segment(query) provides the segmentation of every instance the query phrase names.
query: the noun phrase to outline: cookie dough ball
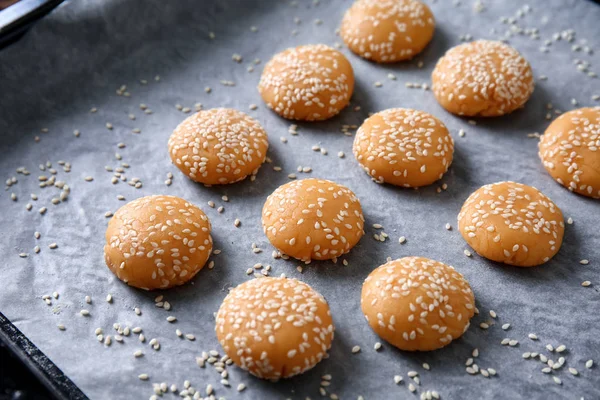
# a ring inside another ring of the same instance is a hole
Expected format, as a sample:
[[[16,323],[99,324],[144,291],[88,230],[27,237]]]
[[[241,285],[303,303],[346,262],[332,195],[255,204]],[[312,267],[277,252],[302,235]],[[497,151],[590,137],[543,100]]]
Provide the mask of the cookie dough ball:
[[[471,194],[464,204],[458,216],[458,223],[461,234],[470,246],[480,255],[491,260],[521,267],[535,266],[545,263],[559,251],[562,243],[564,231],[564,222],[561,210],[547,197],[536,188],[515,182],[506,181],[483,186]]]
[[[317,179],[303,179],[282,185],[268,197],[262,212],[262,223],[264,231],[272,245],[283,253],[306,262],[313,260],[324,260],[336,258],[350,251],[364,234],[364,218],[359,200],[351,190],[332,181]]]
[[[399,349],[411,351],[428,351],[438,349],[447,345],[453,340],[459,338],[468,328],[475,311],[474,296],[469,284],[463,276],[452,267],[436,261],[420,257],[406,257],[391,261],[372,271],[365,281],[362,288],[361,303],[362,310],[371,328],[382,338]]]
[[[462,44],[450,49],[438,62],[432,74],[432,90],[440,105],[450,112],[462,116],[476,116],[487,117],[500,116],[511,112],[524,106],[534,90],[534,83],[532,70],[528,62],[518,51],[504,43],[497,41],[478,40],[470,43]]]
[[[276,55],[266,64],[258,86],[258,90],[268,107],[284,118],[295,120],[315,121],[328,119],[336,115],[348,105],[354,89],[354,74],[350,63],[342,53],[326,45],[306,45],[288,49]]]
[[[160,196],[155,195],[140,198],[129,203],[119,209],[110,221],[105,235],[106,243],[104,250],[106,264],[119,279],[132,286],[147,290],[164,289],[183,284],[192,279],[204,266],[212,251],[211,225],[208,218],[202,210],[183,199],[173,196]]]
[[[237,110],[222,108],[216,108],[199,112],[185,119],[175,130],[169,140],[169,152],[173,163],[185,174],[194,181],[206,184],[228,184],[244,180],[248,175],[255,174],[265,160],[268,147],[267,134],[261,125],[253,118]]]
[[[294,279],[265,277],[248,281],[231,290],[220,307],[216,317],[216,331],[217,337],[226,354],[241,368],[260,378],[275,380],[300,374],[312,368],[326,356],[334,336],[334,328],[329,306],[324,298],[307,284]]]
[[[341,24],[340,35],[345,44],[355,53],[366,59],[382,63],[388,63],[411,59],[422,51],[433,37],[435,26],[435,20],[429,7],[419,0],[357,0],[347,11]]]
[[[453,140],[444,124],[436,118],[425,112],[408,109],[398,108],[387,110],[374,114],[365,121],[358,130],[354,140],[353,151],[356,158],[367,173],[378,183],[389,183],[400,186],[409,187],[416,187],[428,185],[440,179],[452,163],[454,148]]]
[[[556,181],[570,190],[579,194],[594,198],[600,198],[600,107],[582,108],[564,113],[550,125],[540,140],[539,147],[539,155],[545,168]]]

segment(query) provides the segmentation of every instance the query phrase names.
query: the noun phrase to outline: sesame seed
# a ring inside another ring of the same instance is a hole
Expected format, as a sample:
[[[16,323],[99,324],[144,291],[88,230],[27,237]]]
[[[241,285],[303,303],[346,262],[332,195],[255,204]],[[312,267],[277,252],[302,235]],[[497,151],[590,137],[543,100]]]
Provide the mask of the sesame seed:
[[[538,340],[538,338],[536,334],[532,333],[528,334],[528,337],[532,340]]]
[[[62,331],[66,330],[66,329],[65,325],[61,324],[59,324],[58,323],[57,328]]]
[[[185,334],[185,338],[190,341],[194,341],[195,340],[195,336],[192,334]]]
[[[472,352],[472,357],[477,358],[479,355],[479,351],[476,347]]]
[[[237,391],[240,392],[244,391],[246,389],[246,385],[242,383],[240,383],[237,387]]]
[[[147,381],[149,378],[148,374],[144,374],[146,373],[138,375],[138,378],[143,381]]]
[[[409,378],[413,378],[417,376],[418,376],[418,372],[416,371],[409,371],[407,374],[407,375]]]
[[[594,363],[592,359],[588,360],[587,360],[585,364],[586,368],[591,369],[593,367]]]
[[[133,354],[135,358],[138,358],[143,356],[143,352],[140,350],[138,350],[133,353]]]
[[[484,322],[481,322],[483,323],[479,323],[481,324],[479,325],[481,329],[485,330],[489,328],[489,324]]]
[[[91,313],[87,310],[85,309],[81,309],[83,310],[80,310],[80,315],[83,316],[89,316],[90,314]]]
[[[472,256],[472,254],[469,250],[465,249],[463,252],[465,256],[470,257]]]
[[[554,376],[553,379],[556,384],[561,385],[562,385],[562,383],[561,379],[556,376]]]
[[[585,259],[581,259],[579,263],[582,265],[587,265],[589,264],[589,260]]]
[[[402,244],[404,244],[406,242],[406,238],[403,236],[402,235],[399,239],[399,243]]]
[[[165,319],[169,322],[172,323],[172,322],[176,322],[177,320],[177,318],[173,316],[169,316]]]
[[[396,384],[400,384],[403,380],[402,376],[398,375],[395,375],[393,379],[395,383]]]
[[[565,351],[566,351],[566,346],[563,344],[559,345],[555,350],[557,353],[561,353]]]
[[[360,346],[357,345],[353,347],[351,351],[352,351],[353,354],[355,354],[361,351],[361,350]]]
[[[376,342],[374,345],[374,350],[377,351],[381,349],[382,345],[380,342]]]
[[[430,365],[427,363],[423,363],[422,367],[426,370],[429,371],[430,369]]]
[[[489,313],[491,317],[495,319],[497,318],[497,314],[494,310],[490,310]]]

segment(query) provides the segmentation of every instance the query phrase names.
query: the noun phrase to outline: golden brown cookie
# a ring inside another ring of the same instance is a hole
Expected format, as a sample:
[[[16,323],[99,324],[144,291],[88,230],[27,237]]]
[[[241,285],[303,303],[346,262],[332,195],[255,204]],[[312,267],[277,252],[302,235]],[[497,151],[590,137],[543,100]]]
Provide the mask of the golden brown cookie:
[[[268,197],[263,208],[262,221],[264,231],[272,245],[283,253],[306,262],[313,260],[324,260],[336,258],[350,251],[364,234],[364,218],[359,200],[351,190],[332,181],[317,179],[305,179],[290,182],[279,187]]]
[[[600,198],[600,107],[575,109],[565,113],[552,122],[540,139],[539,148],[539,155],[545,168],[556,181],[570,190],[579,194],[594,198]]]
[[[217,337],[226,354],[241,368],[260,378],[275,380],[300,374],[312,368],[326,356],[334,336],[334,327],[329,306],[324,298],[307,284],[294,279],[265,277],[248,281],[231,290],[220,307],[216,317],[216,331]]]
[[[221,108],[201,111],[185,119],[175,130],[169,140],[169,152],[173,163],[186,175],[192,180],[206,184],[229,184],[245,179],[248,175],[255,174],[265,160],[268,147],[267,133],[255,119],[237,110]]]
[[[462,336],[468,328],[475,311],[474,295],[469,284],[463,276],[452,267],[436,261],[420,257],[406,257],[391,261],[373,270],[366,279],[362,287],[361,304],[362,310],[370,326],[379,336],[399,349],[411,351],[428,351],[438,349],[447,345],[452,341]]]
[[[106,244],[104,248],[105,260],[108,267],[119,279],[132,286],[148,290],[168,288],[186,283],[196,275],[204,266],[212,251],[211,225],[208,218],[202,210],[183,199],[172,196],[146,196],[128,203],[120,208],[111,219],[106,230]]]
[[[440,179],[448,169],[453,160],[454,144],[453,140],[444,124],[436,118],[427,113],[410,109],[396,108],[382,111],[371,116],[361,125],[356,134],[353,147],[354,155],[366,172],[378,183],[388,183],[399,186],[408,187],[416,187],[428,185]]]
[[[388,63],[411,59],[422,51],[433,37],[435,26],[435,20],[429,7],[419,0],[357,0],[346,12],[341,25],[340,36],[345,43],[353,52],[366,59],[382,63]]]
[[[526,59],[516,50],[508,45],[498,41],[479,40],[469,43],[462,44],[452,48],[439,60],[432,74],[432,90],[439,103],[449,112],[463,116],[480,116],[484,117],[499,116],[509,113],[524,106],[534,90],[534,83],[532,70]]]
[[[463,237],[472,248],[480,255],[491,260],[521,267],[528,267],[543,264],[553,257],[560,249],[564,233],[564,222],[561,210],[547,197],[536,188],[515,182],[506,181],[483,186],[471,194],[462,207],[458,216],[459,229]]]
[[[258,90],[268,107],[284,118],[295,120],[304,120],[308,121],[325,120],[336,115],[348,105],[354,89],[354,73],[351,65],[345,56],[340,52],[328,46],[321,44],[315,45],[306,45],[288,49],[276,55],[266,64],[258,86]]]

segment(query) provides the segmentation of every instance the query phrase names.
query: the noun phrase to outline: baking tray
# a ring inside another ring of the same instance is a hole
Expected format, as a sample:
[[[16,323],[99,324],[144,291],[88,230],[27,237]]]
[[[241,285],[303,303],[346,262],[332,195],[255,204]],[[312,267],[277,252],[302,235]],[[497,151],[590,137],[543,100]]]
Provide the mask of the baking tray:
[[[355,70],[357,84],[351,106],[331,121],[298,124],[298,136],[287,133],[291,124],[267,110],[255,89],[263,64],[276,52],[290,46],[318,42],[335,45],[341,42],[334,32],[351,1],[148,1],[141,8],[136,1],[70,2],[34,26],[22,40],[0,52],[0,169],[5,177],[19,180],[0,197],[3,263],[0,272],[0,310],[90,398],[148,398],[154,393],[152,383],[176,384],[181,391],[185,379],[202,392],[211,383],[218,397],[247,399],[319,397],[320,376],[333,375],[327,391],[343,398],[414,398],[405,384],[396,385],[392,377],[418,370],[421,384],[416,395],[435,389],[444,398],[600,398],[598,370],[584,368],[588,359],[600,360],[597,276],[600,211],[597,201],[568,193],[547,175],[538,159],[535,132],[542,132],[558,110],[596,104],[592,96],[600,93],[598,79],[587,75],[597,67],[599,8],[592,2],[563,0],[520,2],[482,2],[484,9],[477,12],[474,2],[430,2],[438,23],[435,37],[424,53],[411,62],[385,66],[372,64],[346,52]],[[308,282],[329,300],[337,330],[330,357],[305,375],[273,384],[259,380],[228,366],[232,388],[224,388],[214,367],[199,368],[195,360],[203,351],[220,350],[214,334],[213,315],[229,288],[251,278],[244,271],[257,262],[272,265],[271,275],[285,274]],[[372,350],[377,339],[360,314],[360,285],[369,272],[388,258],[423,255],[455,266],[472,284],[480,313],[465,336],[443,350],[430,353],[402,353],[385,344],[379,353]],[[223,252],[212,257],[216,267],[202,270],[190,285],[164,292],[148,293],[127,287],[113,277],[102,261],[106,215],[124,204],[116,195],[130,199],[160,193],[181,196],[200,206],[213,221],[215,246]],[[446,222],[455,227],[457,211],[470,193],[483,184],[509,179],[536,186],[555,201],[574,223],[567,226],[562,251],[546,265],[528,270],[510,267],[462,254],[466,246],[457,230],[445,230]],[[263,200],[292,173],[302,177],[328,178],[350,187],[361,200],[367,221],[366,235],[347,257],[349,266],[321,261],[297,271],[298,262],[274,259],[259,222]],[[515,33],[508,40],[530,60],[536,77],[536,89],[526,108],[504,118],[470,121],[447,114],[428,91],[413,86],[430,82],[430,73],[442,53],[465,38],[502,38],[508,30]],[[353,130],[372,112],[399,106],[427,110],[447,124],[456,142],[455,161],[441,182],[417,191],[373,184],[351,154]],[[185,115],[175,105],[193,108],[198,102],[206,108],[225,106],[243,110],[258,119],[270,135],[270,163],[262,167],[255,181],[209,189],[188,180],[171,165],[165,145],[170,134]],[[545,350],[545,344],[566,344],[566,366],[554,374],[562,379],[562,386],[541,372],[542,363],[521,358],[524,352],[542,352],[556,359],[560,356]],[[56,188],[39,188],[39,164],[49,161],[72,190],[67,201],[54,206],[50,201],[60,193]],[[96,327],[114,337],[113,323],[144,328],[145,344],[132,335],[107,347],[96,341]],[[128,180],[138,177],[143,185],[139,190],[123,182],[113,185],[105,166],[117,168],[125,162]],[[496,378],[468,375],[464,364],[477,347],[477,365],[498,371]],[[384,243],[373,240],[373,223],[380,223],[391,238]],[[493,308],[499,315],[489,330],[478,329]],[[162,293],[172,306],[170,312],[154,305],[155,296]],[[177,338],[175,329],[196,335],[195,342]],[[515,348],[499,344],[506,337],[520,341]],[[156,337],[162,348],[154,352],[147,342]],[[207,205],[209,200],[225,207],[223,214]],[[565,39],[544,45],[558,31]],[[312,173],[296,173],[297,166],[311,166]],[[47,306],[41,296],[59,293]],[[174,174],[172,186],[164,185],[169,171]],[[165,321],[169,314],[179,318],[174,325]],[[142,102],[153,111],[147,115],[139,108]],[[242,64],[231,60],[235,52],[243,57]],[[311,150],[314,145],[327,150],[327,155]],[[566,367],[577,368],[579,376],[571,376]],[[241,394],[235,389],[240,382],[248,387]],[[89,309],[90,317],[79,316],[80,309]],[[537,333],[539,341],[528,340],[528,333]],[[72,165],[67,174],[59,159]],[[351,354],[354,345],[361,345],[361,353]],[[132,354],[140,348],[145,354],[139,359]],[[148,382],[137,379],[144,372],[150,376]],[[239,229],[232,224],[237,217],[243,222]],[[114,297],[111,305],[104,300],[109,292]],[[591,287],[581,287],[583,280],[593,281]],[[400,236],[408,238],[404,246],[397,243]],[[252,243],[264,250],[253,254]],[[23,166],[32,174],[16,173]]]

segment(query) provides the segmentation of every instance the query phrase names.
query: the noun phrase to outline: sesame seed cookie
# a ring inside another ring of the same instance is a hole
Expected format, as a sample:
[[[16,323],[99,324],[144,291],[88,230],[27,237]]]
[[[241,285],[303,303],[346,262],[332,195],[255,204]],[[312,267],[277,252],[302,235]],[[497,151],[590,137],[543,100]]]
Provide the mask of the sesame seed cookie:
[[[453,160],[454,144],[453,140],[444,124],[436,118],[427,113],[410,109],[396,108],[382,111],[373,115],[366,120],[357,131],[353,146],[354,155],[366,172],[378,183],[385,183],[406,187],[416,187],[428,185],[440,179],[450,166]]]
[[[411,59],[422,51],[432,39],[435,28],[435,20],[429,7],[419,0],[358,0],[347,10],[342,21],[340,32],[340,36],[351,51],[366,59],[382,63],[388,63]]]
[[[262,221],[264,231],[272,245],[285,254],[304,261],[333,259],[350,251],[364,234],[364,218],[359,200],[351,190],[332,181],[317,179],[305,179],[291,182],[278,187],[268,198],[263,208]]]
[[[543,264],[552,258],[560,249],[564,233],[564,222],[562,213],[555,203],[534,187],[514,182],[506,181],[483,186],[471,194],[462,207],[458,216],[458,223],[461,234],[470,246],[480,255],[491,260],[521,267],[528,267]]]
[[[354,89],[354,74],[351,64],[342,53],[328,46],[321,44],[315,45],[306,45],[288,49],[275,55],[266,65],[262,74],[258,87],[259,92],[268,107],[284,118],[295,120],[315,121],[328,119],[336,115],[348,105]]]
[[[104,248],[105,260],[108,267],[118,278],[131,286],[147,290],[164,289],[184,284],[194,277],[204,266],[212,251],[211,225],[209,220],[202,210],[183,199],[172,196],[158,196],[154,195],[140,198],[128,203],[120,208],[109,222],[106,232],[106,244]]]
[[[269,144],[267,134],[259,122],[242,112],[232,109],[216,108],[199,112],[187,118],[175,129],[168,142],[169,152],[173,163],[186,175],[194,181],[206,184],[229,184],[245,179],[248,175],[255,174],[265,160]]]
[[[498,41],[479,40],[469,43],[459,45],[450,49],[438,62],[432,74],[432,90],[439,103],[449,112],[463,116],[478,116],[485,117],[500,116],[511,112],[524,106],[534,90],[534,83],[532,69],[526,59],[516,50],[508,45]]]
[[[329,306],[324,298],[307,284],[294,279],[265,277],[248,281],[231,290],[219,308],[216,318],[216,335],[226,354],[241,368],[260,378],[272,380],[291,377],[302,373],[312,368],[326,356],[334,336],[334,327]]]
[[[420,257],[406,257],[391,261],[373,270],[363,283],[361,298],[362,310],[371,328],[382,338],[399,349],[411,351],[428,351],[441,348],[463,335],[468,328],[475,311],[474,295],[467,280],[452,267],[436,261]]]
[[[540,139],[539,148],[539,155],[545,168],[556,181],[570,190],[579,194],[594,198],[600,198],[600,107],[575,109],[565,113],[552,122]]]

